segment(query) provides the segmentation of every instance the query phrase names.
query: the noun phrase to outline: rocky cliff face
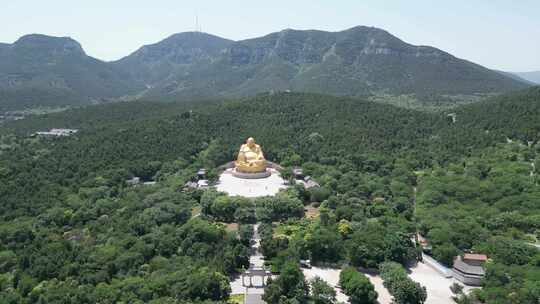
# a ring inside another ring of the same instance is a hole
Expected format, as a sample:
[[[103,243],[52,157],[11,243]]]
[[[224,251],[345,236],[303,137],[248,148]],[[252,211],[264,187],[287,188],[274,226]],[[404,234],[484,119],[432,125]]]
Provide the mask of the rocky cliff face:
[[[339,56],[347,64],[361,61],[362,57],[373,55],[398,56],[406,56],[439,59],[453,57],[447,53],[431,47],[409,45],[383,30],[369,27],[356,27],[342,32],[334,33],[319,31],[306,31],[286,30],[259,38],[242,41],[232,44],[227,53],[232,64],[258,64],[266,60],[277,58],[293,64],[311,64],[320,63],[329,55]]]
[[[360,26],[339,32],[285,30],[257,38],[233,42],[220,40],[216,37],[198,33],[184,33],[169,38],[153,46],[154,50],[146,47],[119,62],[124,68],[126,62],[132,62],[127,69],[140,80],[149,84],[148,96],[176,98],[209,98],[219,96],[240,96],[254,94],[262,91],[281,90],[308,91],[342,95],[360,95],[378,92],[401,94],[465,94],[507,91],[527,86],[522,83],[456,57],[433,47],[410,45],[382,29]],[[151,67],[141,68],[139,57],[147,53],[152,54]]]

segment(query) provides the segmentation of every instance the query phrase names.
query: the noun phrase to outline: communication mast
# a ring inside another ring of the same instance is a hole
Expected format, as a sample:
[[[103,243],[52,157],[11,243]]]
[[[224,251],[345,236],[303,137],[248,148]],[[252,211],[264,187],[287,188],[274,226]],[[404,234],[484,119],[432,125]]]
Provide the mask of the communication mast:
[[[198,13],[196,13],[195,20],[195,32],[199,32],[198,33],[202,32],[202,28],[200,24],[199,23]]]

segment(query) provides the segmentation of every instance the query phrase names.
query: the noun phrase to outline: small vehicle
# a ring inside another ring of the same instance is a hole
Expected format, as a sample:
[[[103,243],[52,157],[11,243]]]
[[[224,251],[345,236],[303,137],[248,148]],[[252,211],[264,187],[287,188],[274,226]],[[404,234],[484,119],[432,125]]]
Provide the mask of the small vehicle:
[[[309,259],[305,260],[300,260],[300,265],[302,268],[306,268],[311,269],[311,263]]]

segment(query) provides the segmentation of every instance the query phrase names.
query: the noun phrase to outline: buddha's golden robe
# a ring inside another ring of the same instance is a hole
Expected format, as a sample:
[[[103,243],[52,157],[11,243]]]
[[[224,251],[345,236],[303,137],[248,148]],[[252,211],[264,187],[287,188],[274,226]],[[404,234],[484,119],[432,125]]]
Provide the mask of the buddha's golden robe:
[[[239,151],[237,160],[235,164],[237,171],[247,173],[251,173],[264,172],[266,169],[266,161],[263,154],[261,147],[257,144],[256,144],[254,139],[250,137],[246,142],[246,143],[241,146]]]

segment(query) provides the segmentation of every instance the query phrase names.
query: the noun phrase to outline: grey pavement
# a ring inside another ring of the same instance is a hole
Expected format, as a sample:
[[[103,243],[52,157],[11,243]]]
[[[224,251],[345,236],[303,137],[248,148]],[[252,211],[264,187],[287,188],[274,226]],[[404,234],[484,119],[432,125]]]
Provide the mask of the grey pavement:
[[[245,297],[245,299],[244,303],[247,304],[262,304],[266,303],[262,300],[262,295],[260,294],[248,294]]]
[[[270,196],[274,196],[282,189],[286,188],[285,182],[276,170],[272,169],[272,175],[266,178],[256,179],[244,179],[233,176],[230,169],[225,171],[220,175],[219,180],[216,186],[217,190],[221,192],[225,192],[232,196],[240,196],[254,198],[252,197]]]

